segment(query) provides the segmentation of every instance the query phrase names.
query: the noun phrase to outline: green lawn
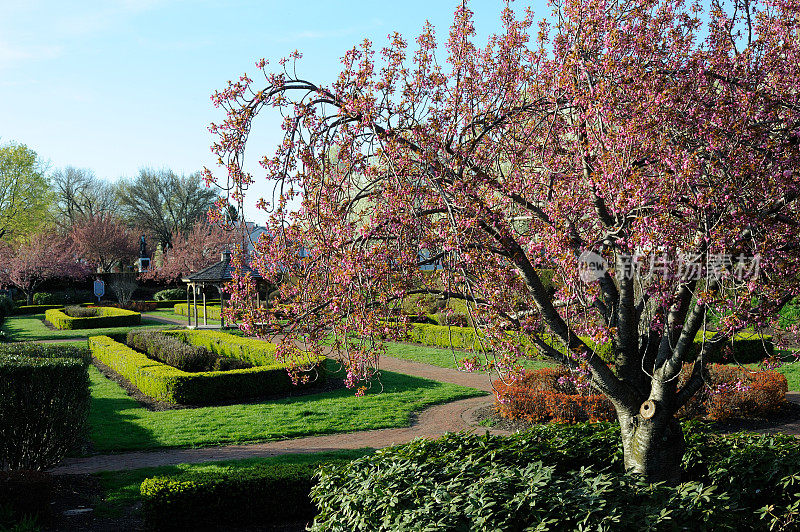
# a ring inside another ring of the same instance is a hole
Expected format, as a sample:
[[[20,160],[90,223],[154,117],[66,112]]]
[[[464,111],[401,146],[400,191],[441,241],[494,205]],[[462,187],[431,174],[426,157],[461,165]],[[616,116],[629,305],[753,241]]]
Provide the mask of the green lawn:
[[[143,317],[141,325],[130,327],[120,327],[72,330],[53,330],[44,325],[44,313],[31,315],[13,316],[6,319],[2,327],[9,341],[15,342],[20,341],[34,341],[58,339],[85,338],[89,336],[125,333],[134,328],[165,327],[164,323]]]
[[[123,389],[90,367],[92,405],[89,417],[92,443],[95,451],[103,453],[170,447],[191,447],[287,439],[313,435],[409,426],[412,414],[433,405],[486,394],[478,390],[384,371],[380,382],[376,382],[364,397],[356,397],[353,390],[346,389],[299,397],[245,404],[154,412],[148,410],[127,395]]]
[[[387,345],[387,355],[393,357],[414,361],[444,368],[457,369],[457,363],[465,358],[471,358],[480,354],[448,349],[435,348],[418,344],[396,343],[390,341]],[[520,359],[519,364],[528,369],[538,369],[544,367],[550,367],[558,365],[553,362],[529,359]]]
[[[354,460],[375,451],[368,449],[334,451],[330,452],[291,454],[262,458],[254,458],[232,461],[226,461],[198,464],[184,464],[120,471],[98,473],[94,475],[98,478],[105,495],[104,500],[95,508],[100,515],[115,515],[123,508],[134,504],[140,500],[140,485],[147,478],[158,476],[171,476],[195,473],[232,473],[263,465],[294,464],[314,464],[336,459]]]

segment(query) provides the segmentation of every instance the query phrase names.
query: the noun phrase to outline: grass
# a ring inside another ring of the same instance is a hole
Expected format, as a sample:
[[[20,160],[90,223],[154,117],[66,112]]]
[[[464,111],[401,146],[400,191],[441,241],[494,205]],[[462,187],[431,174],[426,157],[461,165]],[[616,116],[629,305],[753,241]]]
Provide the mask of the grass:
[[[130,330],[136,328],[165,327],[164,323],[143,317],[140,325],[135,326],[72,330],[57,330],[49,329],[44,323],[44,313],[31,315],[13,316],[7,318],[2,327],[9,341],[15,342],[22,341],[35,341],[61,339],[76,339],[87,338],[88,336],[126,333]]]
[[[270,457],[196,464],[184,464],[120,471],[96,473],[94,476],[98,479],[105,495],[103,502],[97,505],[96,510],[99,515],[117,515],[124,508],[134,504],[140,500],[140,485],[147,478],[158,476],[171,476],[198,473],[232,473],[266,465],[291,464],[315,464],[336,459],[353,460],[374,452],[374,449],[347,450],[315,453],[292,454]]]
[[[422,363],[444,368],[458,369],[458,362],[466,358],[472,358],[481,354],[447,349],[435,348],[418,344],[396,343],[390,341],[387,345],[387,355],[389,356]],[[530,359],[521,359],[518,363],[527,369],[539,369],[545,367],[552,367],[558,365],[553,362]]]
[[[92,402],[89,418],[92,443],[96,452],[107,453],[160,448],[191,447],[280,440],[315,435],[409,426],[412,414],[433,405],[486,394],[475,389],[384,371],[380,383],[376,382],[364,397],[355,397],[353,390],[345,389],[298,397],[244,404],[161,411],[150,411],[134,400],[117,384],[102,376],[96,368],[90,367]]]

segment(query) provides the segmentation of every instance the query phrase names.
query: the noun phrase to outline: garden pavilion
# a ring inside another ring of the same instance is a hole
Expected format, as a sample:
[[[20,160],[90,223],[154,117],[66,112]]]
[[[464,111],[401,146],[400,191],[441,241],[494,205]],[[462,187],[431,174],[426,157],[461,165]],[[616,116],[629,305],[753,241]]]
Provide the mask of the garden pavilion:
[[[199,326],[198,315],[198,303],[197,299],[198,291],[202,294],[203,326],[207,327],[207,315],[206,296],[204,290],[206,286],[216,287],[220,297],[220,328],[225,328],[225,323],[223,314],[224,306],[224,293],[222,289],[224,284],[231,281],[236,267],[231,263],[231,251],[222,251],[220,261],[202,270],[188,275],[182,280],[187,283],[188,327],[195,328]],[[241,265],[241,274],[248,274],[257,282],[263,279],[260,274],[246,265]],[[194,317],[194,324],[191,323]]]

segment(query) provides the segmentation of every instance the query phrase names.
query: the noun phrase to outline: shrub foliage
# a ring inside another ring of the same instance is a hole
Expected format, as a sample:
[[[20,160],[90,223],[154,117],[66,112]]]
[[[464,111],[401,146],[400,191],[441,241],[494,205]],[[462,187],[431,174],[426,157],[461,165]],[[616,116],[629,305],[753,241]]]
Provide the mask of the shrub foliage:
[[[603,394],[588,393],[588,386],[581,391],[580,379],[577,388],[574,379],[566,367],[539,369],[526,374],[514,383],[506,383],[500,380],[494,382],[497,409],[502,416],[512,419],[523,419],[535,422],[552,421],[562,423],[572,423],[586,421],[611,421],[617,418],[612,404]],[[678,414],[684,417],[697,417],[706,416],[713,420],[722,420],[733,417],[761,417],[775,413],[786,401],[785,397],[788,387],[786,377],[774,371],[751,371],[743,367],[712,364],[708,366],[709,385],[692,399]],[[679,386],[683,384],[691,372],[691,365],[687,364],[683,369]]]
[[[263,526],[296,519],[312,520],[315,512],[310,497],[312,478],[319,464],[278,464],[241,470],[231,474],[209,473],[186,474],[176,477],[163,477],[147,478],[139,488],[143,499],[143,510],[147,523],[154,529],[188,529],[256,524]],[[334,462],[341,466],[347,463],[341,460]]]
[[[0,470],[43,470],[56,464],[81,441],[84,435],[89,406],[88,353],[85,348],[27,343],[0,346]]]
[[[185,300],[188,291],[184,288],[171,288],[159,291],[154,294],[153,299],[157,301],[178,300]]]
[[[684,482],[678,485],[646,484],[622,473],[622,453],[618,425],[599,423],[576,425],[540,425],[529,431],[506,437],[450,434],[434,441],[423,439],[381,451],[343,466],[324,468],[311,496],[320,511],[311,529],[316,531],[447,530],[765,530],[796,525],[800,496],[797,471],[800,466],[800,444],[791,437],[769,437],[745,434],[730,436],[715,435],[696,423],[686,427],[688,450],[684,458]]]
[[[236,370],[189,373],[154,360],[135,350],[106,336],[89,337],[89,345],[93,355],[130,382],[146,395],[162,401],[183,404],[210,404],[232,400],[241,400],[285,393],[294,388],[287,369],[289,364],[279,363],[273,358],[271,364]],[[323,381],[324,373],[317,375],[316,371],[303,375],[307,378],[300,383],[310,386]],[[229,343],[234,344],[241,339],[229,334]],[[200,335],[206,331],[197,331]]]
[[[92,307],[96,312],[95,316],[81,317],[71,317],[63,311],[59,309],[49,309],[45,311],[45,319],[52,324],[55,328],[67,330],[113,327],[135,326],[141,324],[141,313],[135,312],[113,307]]]

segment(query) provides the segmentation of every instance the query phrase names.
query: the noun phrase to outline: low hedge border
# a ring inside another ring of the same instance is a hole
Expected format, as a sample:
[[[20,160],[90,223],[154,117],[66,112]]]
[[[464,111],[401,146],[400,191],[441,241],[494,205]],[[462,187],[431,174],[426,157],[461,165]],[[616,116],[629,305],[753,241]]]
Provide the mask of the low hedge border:
[[[310,491],[314,482],[313,478],[320,464],[276,464],[235,471],[231,473],[196,473],[167,477],[147,478],[142,483],[140,489],[143,501],[143,513],[147,524],[153,529],[188,529],[253,525],[273,525],[292,520],[312,520],[316,512],[310,498]],[[332,460],[324,463],[342,465],[348,460]]]
[[[204,405],[225,401],[251,399],[257,397],[284,393],[294,388],[286,369],[286,365],[273,360],[273,364],[238,370],[189,373],[158,362],[106,336],[94,336],[89,338],[89,348],[95,357],[128,380],[144,394],[157,400],[178,404]],[[312,386],[322,381],[322,372],[319,379],[307,385]]]
[[[167,308],[174,309],[174,306],[178,304],[182,304],[186,307],[186,300],[184,297],[183,299],[165,300],[148,300],[147,303],[156,303],[156,308],[161,309]],[[207,299],[207,305],[212,305],[219,306],[220,301],[217,299],[213,300]],[[198,309],[202,308],[202,306],[199,302]]]
[[[141,313],[112,307],[97,307],[98,316],[77,318],[69,316],[62,311],[63,307],[56,309],[49,309],[45,311],[45,319],[52,324],[55,328],[64,330],[87,329],[110,327],[115,327],[136,326],[141,324]]]
[[[409,341],[433,347],[450,348],[472,351],[480,349],[480,343],[472,327],[462,327],[425,324],[415,324],[408,330],[408,337]],[[734,338],[719,355],[706,360],[707,363],[718,363],[735,362],[743,364],[760,362],[765,358],[773,356],[774,352],[771,336],[760,335],[751,333],[739,333]],[[599,355],[609,363],[613,354],[610,345],[593,344],[588,338],[582,338],[588,345],[597,350]],[[689,360],[693,359],[702,343],[702,336],[698,335],[695,341],[694,350],[688,354]],[[564,351],[559,341],[554,340],[549,343],[559,350]],[[714,333],[710,332],[704,337],[708,340],[713,337]],[[536,351],[532,346],[531,351]]]
[[[64,307],[62,303],[61,305],[22,305],[15,307],[12,313],[15,315],[21,315],[36,314],[44,312],[50,309],[60,309]]]
[[[206,318],[209,319],[220,320],[221,306],[210,306],[206,305]],[[183,316],[189,316],[189,304],[185,303],[174,304],[173,309],[174,313]],[[197,312],[198,317],[202,319],[204,314],[202,304],[198,303]],[[195,315],[192,311],[192,317]]]

